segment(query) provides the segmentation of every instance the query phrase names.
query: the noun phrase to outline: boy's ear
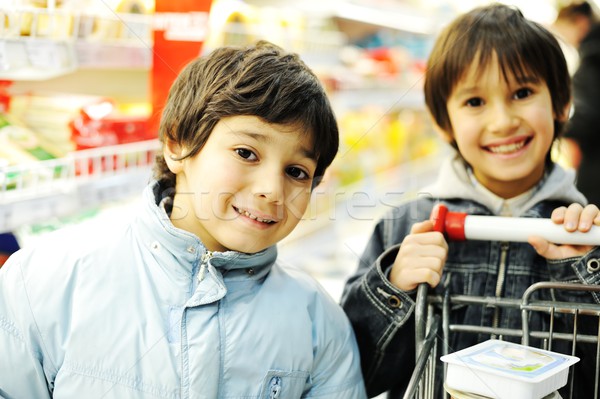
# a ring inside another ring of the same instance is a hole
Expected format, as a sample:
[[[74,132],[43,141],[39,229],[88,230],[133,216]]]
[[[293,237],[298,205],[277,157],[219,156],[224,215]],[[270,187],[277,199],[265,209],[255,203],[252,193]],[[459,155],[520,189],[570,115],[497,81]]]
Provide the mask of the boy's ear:
[[[562,111],[562,113],[556,116],[556,119],[561,122],[565,122],[569,119],[572,108],[571,109],[572,104],[569,102],[564,108]]]
[[[451,132],[449,132],[439,126],[437,123],[433,122],[432,124],[435,131],[441,138],[444,141],[449,144],[451,144],[454,142],[454,138]]]
[[[179,173],[183,168],[183,162],[179,158],[182,154],[182,148],[179,144],[172,140],[166,139],[163,150],[163,155],[166,163],[170,171],[175,174]]]

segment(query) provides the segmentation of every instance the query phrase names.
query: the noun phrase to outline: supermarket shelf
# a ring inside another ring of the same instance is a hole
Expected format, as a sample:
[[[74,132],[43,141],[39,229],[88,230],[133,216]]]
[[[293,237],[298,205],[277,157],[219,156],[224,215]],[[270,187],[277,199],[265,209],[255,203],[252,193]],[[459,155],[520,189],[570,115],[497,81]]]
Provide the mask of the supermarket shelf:
[[[72,72],[76,70],[77,66],[76,56],[72,42],[64,40],[54,40],[30,38],[21,39],[15,38],[0,39],[0,79],[7,80],[46,80]]]
[[[100,69],[104,70],[109,69],[150,69],[152,62],[152,53],[151,46],[149,47],[127,44],[98,43],[83,41],[77,41],[74,46],[77,59],[78,68],[96,69]]]
[[[416,83],[417,88],[409,87],[400,87],[397,85],[392,85],[385,88],[381,87],[365,87],[339,90],[330,94],[331,101],[338,109],[355,109],[366,104],[380,106],[385,109],[404,108],[419,110],[425,108],[425,102],[422,90]]]
[[[116,14],[94,15],[66,9],[50,9],[25,6],[10,7],[6,8],[0,5],[0,19],[6,22],[0,26],[0,80],[28,80],[35,81],[46,80],[71,73],[80,68],[119,68],[148,69],[151,65],[152,43],[152,20],[150,15],[136,14]]]
[[[73,152],[64,158],[27,164],[0,167],[0,232],[12,231],[20,226],[70,214],[111,201],[123,199],[140,192],[147,185],[156,153],[159,148],[158,140],[147,141]]]
[[[378,7],[374,7],[363,1],[343,1],[341,6],[336,9],[335,13],[336,17],[396,30],[400,30],[418,34],[429,35],[434,33],[439,22],[432,18],[430,14],[414,6],[403,5],[398,2],[388,2],[387,6],[384,1]]]

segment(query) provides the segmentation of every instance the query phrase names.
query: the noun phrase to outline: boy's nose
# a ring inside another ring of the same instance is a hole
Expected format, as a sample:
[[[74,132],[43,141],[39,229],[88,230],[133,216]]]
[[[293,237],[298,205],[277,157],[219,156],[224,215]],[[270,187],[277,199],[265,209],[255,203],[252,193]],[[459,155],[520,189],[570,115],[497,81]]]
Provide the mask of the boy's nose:
[[[283,178],[280,176],[267,176],[260,178],[257,183],[254,191],[255,195],[261,197],[270,202],[277,204],[282,204],[284,196],[283,192],[284,190],[283,184],[284,184]]]
[[[504,133],[510,133],[519,123],[518,118],[511,109],[510,107],[504,104],[498,104],[493,107],[493,110],[490,116],[489,128],[492,132],[501,134]]]

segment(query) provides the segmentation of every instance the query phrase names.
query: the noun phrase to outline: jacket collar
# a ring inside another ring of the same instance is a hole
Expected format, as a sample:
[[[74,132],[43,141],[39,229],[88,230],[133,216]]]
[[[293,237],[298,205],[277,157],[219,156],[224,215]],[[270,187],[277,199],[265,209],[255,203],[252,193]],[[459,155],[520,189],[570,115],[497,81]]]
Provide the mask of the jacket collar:
[[[192,233],[178,228],[173,225],[165,208],[164,191],[158,181],[152,181],[143,192],[142,209],[139,218],[139,228],[137,232],[149,249],[154,252],[156,257],[160,258],[162,264],[173,265],[177,272],[188,275],[194,272],[194,269],[208,251],[198,237]],[[236,251],[210,252],[210,263],[215,269],[228,270],[250,268],[258,268],[270,266],[275,262],[277,255],[276,246],[272,246],[262,251],[252,254],[241,253]]]
[[[486,190],[475,189],[466,164],[459,154],[447,158],[442,165],[437,180],[431,185],[424,188],[421,193],[426,193],[437,199],[460,199],[469,200],[485,205],[493,214],[498,214],[499,205],[503,200],[485,193]],[[571,170],[566,170],[557,164],[553,164],[546,177],[530,194],[528,198],[519,205],[519,211],[511,216],[520,216],[525,211],[542,201],[549,201],[553,200],[568,204],[576,202],[583,205],[587,204],[585,197],[575,188],[575,172]]]

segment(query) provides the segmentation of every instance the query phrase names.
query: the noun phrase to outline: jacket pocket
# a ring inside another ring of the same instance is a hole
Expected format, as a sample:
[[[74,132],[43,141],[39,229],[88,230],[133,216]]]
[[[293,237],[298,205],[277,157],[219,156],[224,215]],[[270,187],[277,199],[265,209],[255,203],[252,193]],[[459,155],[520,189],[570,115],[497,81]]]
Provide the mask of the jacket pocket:
[[[309,372],[299,371],[291,371],[269,370],[263,380],[260,398],[263,399],[288,399],[301,398],[305,388],[309,376]]]

